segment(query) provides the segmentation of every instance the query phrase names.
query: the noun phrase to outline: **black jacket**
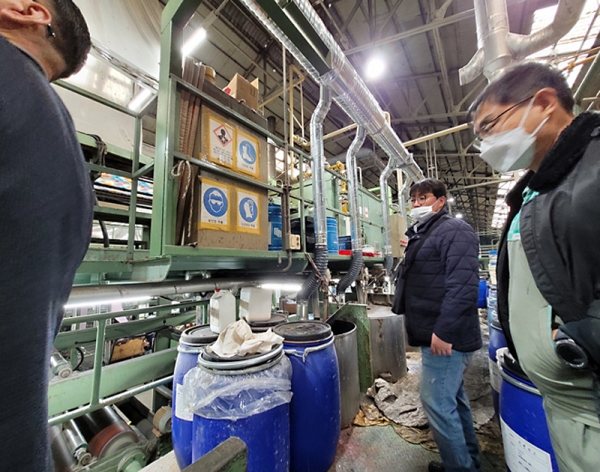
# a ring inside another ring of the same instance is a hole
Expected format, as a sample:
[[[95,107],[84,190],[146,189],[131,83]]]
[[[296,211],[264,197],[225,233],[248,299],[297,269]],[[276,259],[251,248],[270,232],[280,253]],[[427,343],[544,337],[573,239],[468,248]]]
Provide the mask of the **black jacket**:
[[[529,172],[508,195],[507,202],[511,208],[504,233],[520,209],[521,238],[528,262],[538,289],[552,307],[554,312],[565,324],[565,330],[594,356],[600,366],[600,305],[600,113],[582,113],[561,134],[554,146],[545,157],[537,173]],[[509,327],[508,293],[509,269],[505,233],[501,241],[498,263],[498,311],[500,320],[510,348],[515,354]],[[540,194],[523,205],[521,194],[526,185]]]
[[[448,212],[444,209],[415,231],[414,225],[407,232],[409,239],[406,253],[407,259],[418,238],[432,225],[436,226],[421,247],[405,275],[405,284],[404,288],[406,324],[409,344],[413,346],[430,346],[433,332],[445,342],[452,343],[454,351],[470,352],[478,349],[482,346],[477,309],[478,287],[479,283],[478,270],[478,238],[472,227],[461,219],[452,218],[440,219]]]

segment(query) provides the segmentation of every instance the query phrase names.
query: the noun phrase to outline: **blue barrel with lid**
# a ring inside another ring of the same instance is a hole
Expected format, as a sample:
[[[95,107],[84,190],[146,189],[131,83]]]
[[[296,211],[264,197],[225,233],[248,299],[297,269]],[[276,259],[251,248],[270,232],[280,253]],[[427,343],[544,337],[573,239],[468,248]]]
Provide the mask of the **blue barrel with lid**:
[[[268,249],[274,251],[281,251],[283,247],[282,232],[282,210],[280,205],[270,204],[268,206],[269,237],[269,242]]]
[[[328,253],[337,255],[339,251],[338,230],[338,223],[336,217],[327,217],[327,243]]]
[[[487,308],[487,284],[486,280],[482,279],[479,284],[478,303],[478,307],[479,309],[483,309]]]
[[[277,345],[268,353],[251,355],[242,357],[222,358],[204,351],[198,358],[198,367],[203,381],[196,386],[201,395],[202,405],[196,405],[193,424],[193,461],[195,461],[232,436],[240,438],[246,444],[248,451],[248,472],[288,472],[290,464],[290,419],[289,412],[291,365],[283,353],[282,345]]]
[[[334,462],[340,433],[341,419],[341,405],[339,371],[332,330],[328,324],[316,321],[300,321],[278,325],[273,331],[284,338],[284,349],[292,364],[292,389],[293,395],[290,406],[291,472],[327,472]]]
[[[219,335],[212,332],[209,325],[191,327],[183,332],[179,341],[178,354],[174,370],[172,408],[173,413],[172,420],[172,440],[174,453],[179,466],[182,470],[192,464],[192,437],[193,413],[184,407],[181,401],[178,407],[178,399],[185,374],[196,366],[199,354],[203,351],[205,346],[215,341]]]
[[[535,462],[536,466],[535,470],[558,472],[559,470],[551,442],[541,395],[537,389],[510,354],[506,347],[497,354],[501,366],[502,384],[500,398],[500,416],[504,442],[505,457],[508,472],[518,472],[524,470],[531,470],[531,462]]]

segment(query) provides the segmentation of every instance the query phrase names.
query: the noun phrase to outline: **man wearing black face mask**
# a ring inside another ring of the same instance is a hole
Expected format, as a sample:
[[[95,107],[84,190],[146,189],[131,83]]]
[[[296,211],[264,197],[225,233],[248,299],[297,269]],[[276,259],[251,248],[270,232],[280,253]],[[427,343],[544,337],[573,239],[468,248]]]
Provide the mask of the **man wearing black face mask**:
[[[409,240],[394,301],[393,312],[405,314],[408,342],[412,346],[421,347],[422,356],[421,399],[427,418],[440,452],[442,463],[433,462],[429,464],[429,472],[479,472],[481,468],[479,447],[475,434],[469,403],[463,387],[463,374],[475,351],[482,346],[477,309],[478,285],[478,238],[472,227],[463,220],[451,217],[446,209],[446,187],[441,181],[426,179],[413,185],[410,190],[412,227],[406,233]]]
[[[481,155],[494,169],[503,172],[525,168],[530,170],[515,186],[506,198],[510,211],[499,248],[498,266],[498,314],[510,349],[527,375],[542,394],[552,442],[560,470],[566,472],[586,472],[597,469],[600,462],[600,300],[600,247],[598,243],[600,208],[597,203],[600,195],[600,115],[596,113],[573,114],[574,101],[567,83],[561,73],[550,66],[532,63],[515,66],[486,88],[471,106],[474,128],[482,139]]]
[[[91,44],[85,20],[71,0],[0,0],[0,230],[0,258],[3,262],[0,278],[0,402],[4,412],[0,423],[0,470],[19,472],[52,471],[47,435],[47,393],[50,352],[61,322],[76,270],[83,258],[90,240],[93,211],[92,191],[89,176],[70,115],[48,81],[68,76],[82,67]]]

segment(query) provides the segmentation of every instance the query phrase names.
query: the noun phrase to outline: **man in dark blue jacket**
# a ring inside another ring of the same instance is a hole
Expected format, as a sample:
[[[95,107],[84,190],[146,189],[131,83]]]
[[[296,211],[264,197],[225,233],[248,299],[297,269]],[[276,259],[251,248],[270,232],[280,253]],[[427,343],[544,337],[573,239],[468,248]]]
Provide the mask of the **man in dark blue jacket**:
[[[410,190],[412,227],[406,232],[409,238],[405,259],[407,265],[404,271],[404,304],[409,345],[422,347],[422,363],[421,400],[442,459],[442,464],[435,462],[429,463],[429,472],[473,472],[481,470],[479,446],[475,435],[470,407],[463,386],[463,374],[475,351],[482,346],[477,309],[478,285],[478,238],[472,227],[462,220],[449,216],[446,207],[446,186],[440,181],[427,179],[413,185]]]
[[[53,470],[47,437],[48,411],[47,407],[49,358],[76,272],[89,246],[93,214],[93,194],[89,175],[70,115],[49,82],[73,74],[82,67],[91,45],[85,20],[72,0],[0,0],[0,258],[4,264],[0,273],[0,402],[3,412],[0,428],[0,471],[44,472]]]

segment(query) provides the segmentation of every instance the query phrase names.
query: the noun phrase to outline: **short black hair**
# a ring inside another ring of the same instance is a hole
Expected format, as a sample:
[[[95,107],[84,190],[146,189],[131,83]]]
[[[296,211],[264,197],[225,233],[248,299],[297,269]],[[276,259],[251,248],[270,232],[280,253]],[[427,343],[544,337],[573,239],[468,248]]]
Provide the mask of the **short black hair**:
[[[72,0],[45,0],[46,5],[49,7],[52,17],[52,28],[55,33],[55,37],[51,39],[55,47],[62,56],[66,64],[66,68],[59,78],[65,78],[74,74],[80,70],[85,63],[92,44],[88,27],[84,17],[80,10]]]
[[[447,190],[445,185],[442,181],[434,179],[424,179],[412,185],[409,192],[410,197],[417,195],[422,195],[427,193],[431,193],[437,198],[443,197],[447,197]]]
[[[572,112],[574,105],[574,99],[570,88],[562,72],[551,65],[533,62],[529,62],[514,66],[508,69],[498,78],[490,83],[473,102],[468,111],[472,116],[483,102],[492,102],[503,105],[519,103],[534,95],[540,90],[546,88],[553,88],[556,92],[561,105],[567,112]]]

